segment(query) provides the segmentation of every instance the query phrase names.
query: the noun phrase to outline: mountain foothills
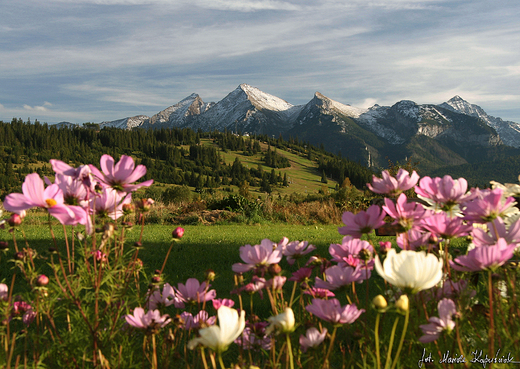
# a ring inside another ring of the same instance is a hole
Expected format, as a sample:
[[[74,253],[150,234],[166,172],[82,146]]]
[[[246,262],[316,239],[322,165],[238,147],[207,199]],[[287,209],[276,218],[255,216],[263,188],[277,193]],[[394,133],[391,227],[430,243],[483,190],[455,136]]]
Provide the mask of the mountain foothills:
[[[277,137],[282,136],[286,139],[294,137],[314,145],[323,145],[326,150],[377,169],[386,167],[389,160],[402,162],[409,160],[416,162],[423,173],[430,173],[443,167],[446,172],[474,170],[470,165],[499,160],[520,154],[520,124],[487,115],[483,109],[456,96],[441,105],[427,104],[419,105],[412,101],[402,100],[389,107],[376,105],[367,109],[361,109],[332,100],[319,92],[305,105],[294,105],[246,84],[242,84],[217,103],[205,103],[199,95],[193,94],[151,117],[141,115],[113,121],[102,122],[99,126],[126,129],[190,128],[207,132],[215,130],[267,135]],[[461,166],[456,169],[447,169],[454,166]]]

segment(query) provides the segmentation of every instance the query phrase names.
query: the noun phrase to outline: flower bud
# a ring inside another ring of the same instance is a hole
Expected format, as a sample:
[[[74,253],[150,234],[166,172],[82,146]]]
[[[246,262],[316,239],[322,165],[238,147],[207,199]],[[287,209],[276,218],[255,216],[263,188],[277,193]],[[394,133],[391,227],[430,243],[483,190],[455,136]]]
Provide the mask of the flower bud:
[[[36,285],[41,287],[42,286],[46,286],[49,282],[49,278],[45,275],[41,274],[43,275],[39,275],[36,280]]]
[[[362,248],[359,252],[359,258],[364,261],[368,261],[372,259],[372,254],[369,250]]]
[[[184,233],[184,229],[181,227],[177,227],[172,233],[172,237],[175,239],[179,239],[183,237]]]
[[[279,275],[282,271],[282,269],[279,264],[271,264],[270,266],[269,264],[268,270],[269,274],[274,277],[275,276]]]
[[[392,245],[390,241],[386,241],[386,242],[381,241],[379,242],[380,246],[380,252],[384,255],[391,249]]]
[[[396,308],[400,310],[402,312],[407,312],[409,309],[409,300],[407,295],[401,295],[399,299],[397,300],[395,304]]]
[[[0,250],[4,250],[8,249],[9,245],[8,246],[8,242],[4,241],[0,241]]]
[[[16,252],[14,255],[14,259],[17,260],[24,260],[25,255],[24,254],[23,252]]]
[[[159,276],[156,276],[152,277],[152,282],[153,284],[157,284],[161,282],[161,277]]]
[[[138,248],[142,248],[142,242],[137,241],[135,242],[134,243],[134,247]]]
[[[215,279],[216,275],[215,271],[211,269],[208,269],[205,274],[206,274],[205,279],[209,282],[213,281]]]
[[[125,214],[129,214],[135,211],[135,205],[132,203],[125,203],[122,205],[122,209]]]
[[[12,214],[10,218],[7,220],[8,224],[12,227],[16,227],[20,225],[21,225],[23,219],[22,218],[19,214]]]
[[[386,300],[382,295],[377,295],[372,301],[372,303],[376,309],[385,309],[388,305],[388,304]]]

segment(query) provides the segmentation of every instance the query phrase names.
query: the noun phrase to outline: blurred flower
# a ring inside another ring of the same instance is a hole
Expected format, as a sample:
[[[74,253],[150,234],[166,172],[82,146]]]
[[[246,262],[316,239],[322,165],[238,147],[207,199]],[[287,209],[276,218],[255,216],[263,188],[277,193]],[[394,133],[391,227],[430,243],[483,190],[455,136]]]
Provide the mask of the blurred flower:
[[[332,290],[338,289],[342,287],[349,286],[354,282],[360,283],[364,280],[369,279],[371,274],[370,270],[360,265],[355,268],[349,266],[343,267],[336,265],[325,270],[325,282],[316,276],[315,283],[316,288],[322,288]]]
[[[259,349],[268,350],[271,348],[271,338],[265,335],[265,329],[268,323],[264,322],[260,322],[255,324],[248,324],[242,333],[235,341],[241,347],[246,350],[261,350]]]
[[[185,285],[180,282],[175,290],[177,296],[180,301],[179,307],[183,308],[182,303],[189,303],[193,304],[213,300],[216,296],[216,290],[208,290],[211,285],[210,285],[205,282],[201,284],[197,279],[193,278],[189,278]]]
[[[494,246],[480,246],[468,251],[467,255],[457,257],[452,261],[450,261],[450,264],[453,269],[460,271],[473,271],[490,270],[492,271],[501,266],[512,257],[516,246],[515,244],[509,244],[501,237]]]
[[[22,322],[26,325],[28,326],[33,322],[36,317],[37,314],[36,313],[34,310],[30,309],[31,310],[26,311],[22,318]]]
[[[295,272],[293,273],[291,278],[289,278],[289,281],[294,281],[300,283],[306,280],[310,277],[312,273],[312,268],[302,267]]]
[[[365,211],[360,211],[356,214],[349,212],[344,212],[342,216],[342,222],[346,225],[343,227],[339,227],[338,232],[343,235],[350,235],[356,238],[360,238],[362,234],[370,233],[371,231],[380,227],[385,224],[384,217],[385,219],[386,213],[377,205],[372,205]]]
[[[397,254],[395,249],[390,249],[382,265],[378,256],[375,260],[375,267],[379,275],[388,282],[397,287],[404,289],[411,289],[413,293],[433,287],[441,281],[443,274],[443,262],[432,254],[427,254],[423,251],[419,252],[404,250]]]
[[[134,309],[133,314],[125,315],[125,319],[127,323],[133,327],[140,329],[154,329],[161,328],[168,324],[171,320],[167,314],[161,316],[159,310],[149,310],[145,315],[144,308],[138,307]]]
[[[0,300],[7,301],[8,297],[8,287],[6,284],[2,283],[0,283]]]
[[[395,203],[391,199],[385,198],[385,205],[383,208],[389,216],[396,220],[392,224],[399,224],[404,230],[408,230],[412,228],[418,221],[424,217],[426,211],[421,204],[414,202],[408,202],[407,198],[405,194],[401,194],[398,198]]]
[[[286,277],[282,276],[276,276],[271,279],[266,281],[266,288],[271,289],[273,289],[278,292],[281,292],[285,283],[287,279]]]
[[[449,332],[455,327],[455,323],[452,319],[452,316],[457,313],[455,303],[451,300],[446,298],[439,301],[438,306],[439,317],[433,317],[429,318],[430,324],[420,325],[420,329],[422,330],[424,335],[419,338],[420,343],[427,343],[432,342],[438,339],[443,331],[446,330]]]
[[[293,241],[287,243],[283,249],[283,253],[287,258],[287,262],[291,265],[293,265],[296,259],[300,258],[300,257],[309,253],[316,249],[316,247],[310,244],[306,241]]]
[[[240,247],[240,257],[247,264],[237,263],[233,264],[232,269],[235,273],[243,273],[258,267],[265,267],[271,264],[279,263],[282,257],[282,250],[278,248],[278,245],[267,239],[262,240],[260,245],[251,246],[250,244]]]
[[[382,178],[378,178],[375,176],[373,176],[372,184],[368,183],[367,184],[368,187],[372,192],[380,194],[387,194],[392,196],[396,196],[402,192],[410,189],[415,186],[420,177],[414,170],[410,176],[409,172],[401,168],[397,172],[396,178],[390,176],[389,172],[385,169],[382,173]]]
[[[406,232],[397,235],[396,240],[397,245],[402,249],[407,250],[415,250],[420,247],[429,244],[431,233],[427,232],[426,233],[422,232],[417,229],[412,228]]]
[[[174,289],[170,284],[166,283],[165,282],[162,292],[158,289],[155,289],[151,294],[149,293],[147,308],[151,310],[154,310],[160,307],[166,307],[175,304],[175,306],[181,305],[180,300],[176,297]]]
[[[181,313],[181,319],[183,320],[184,324],[183,328],[186,330],[196,329],[203,328],[214,325],[216,322],[216,316],[209,317],[209,314],[204,310],[202,310],[194,316],[190,312],[185,312]]]
[[[13,213],[7,221],[7,224],[8,222],[9,226],[14,227],[20,226],[23,220],[23,219],[19,214]]]
[[[176,239],[179,239],[183,237],[185,230],[181,227],[176,227],[172,233],[172,237]]]
[[[450,175],[445,175],[443,178],[437,177],[436,178],[424,177],[419,181],[419,185],[415,187],[415,191],[418,197],[433,205],[435,210],[442,210],[448,212],[453,209],[455,205],[460,204],[473,198],[477,195],[473,193],[467,193],[467,189],[468,185],[466,180],[462,177],[455,181]]]
[[[306,310],[319,318],[334,324],[350,324],[357,320],[361,314],[366,310],[362,309],[358,309],[354,304],[342,306],[338,300],[334,298],[329,300],[313,299],[311,305],[306,306]]]
[[[327,329],[323,327],[323,331],[320,333],[318,329],[314,327],[307,329],[305,336],[300,334],[299,342],[302,348],[302,352],[306,352],[310,348],[314,348],[320,345],[324,340],[327,334]]]
[[[365,267],[365,263],[362,259],[362,254],[366,252],[370,255],[374,254],[374,249],[370,243],[366,241],[354,238],[350,236],[345,236],[342,240],[342,244],[331,244],[329,247],[329,252],[332,257],[332,261],[337,263],[341,266],[349,266],[356,267],[359,263]],[[373,268],[373,260],[369,260],[367,263],[368,270]]]
[[[36,280],[36,285],[39,286],[46,286],[49,282],[49,278],[45,275],[41,274],[43,275],[39,275]]]
[[[200,329],[199,332],[200,337],[190,340],[187,347],[192,350],[199,344],[209,348],[218,353],[225,351],[231,343],[237,339],[243,331],[245,327],[245,311],[242,310],[239,317],[237,310],[222,305],[218,311],[218,321],[219,325],[214,325],[207,328]]]
[[[388,305],[388,304],[385,298],[381,295],[377,295],[372,301],[372,303],[376,309],[385,309]]]
[[[324,299],[325,299],[329,297],[334,297],[335,295],[334,293],[327,289],[323,288],[310,287],[304,291],[304,295],[305,294],[311,295],[313,298]]]
[[[63,193],[55,183],[45,188],[43,181],[37,173],[27,175],[22,186],[22,190],[23,194],[15,193],[7,195],[3,204],[5,209],[14,213],[20,214],[24,211],[34,207],[44,208],[62,224],[69,225],[86,224],[88,218],[86,212],[82,208],[75,206],[68,206],[64,204]]]
[[[92,175],[91,170],[89,165],[80,165],[77,169],[59,160],[51,159],[50,163],[54,172],[59,175],[70,177],[76,182],[81,183],[84,187],[86,191],[94,192],[95,185],[97,184]]]
[[[474,227],[472,233],[474,246],[488,246],[495,245],[500,237],[501,238],[505,239],[508,244],[514,244],[518,246],[520,243],[520,219],[510,225],[508,229],[506,229],[506,225],[503,219],[499,217],[487,224],[488,232],[481,228]]]
[[[227,299],[213,299],[212,301],[213,307],[217,310],[222,306],[233,307],[235,303],[234,302],[233,300]]]
[[[462,209],[464,214],[464,219],[470,222],[479,223],[486,223],[491,221],[498,217],[505,217],[518,212],[518,210],[515,206],[516,203],[513,197],[503,198],[503,189],[498,188],[491,190],[488,189],[484,190],[475,189],[476,197],[471,201],[464,202]]]
[[[136,190],[142,187],[149,187],[153,182],[153,180],[149,180],[138,184],[131,184],[146,175],[146,167],[143,165],[135,165],[133,158],[122,154],[120,161],[116,163],[110,155],[104,154],[100,160],[100,165],[102,172],[94,166],[90,164],[90,168],[95,177],[103,184],[120,192],[124,192],[128,193]]]
[[[409,299],[407,295],[401,295],[397,301],[396,300],[395,307],[398,309],[402,312],[406,312],[409,311]]]
[[[124,204],[132,203],[131,194],[121,193],[111,188],[107,187],[102,190],[101,194],[92,199],[91,200],[91,208],[98,216],[103,217],[109,217],[114,220],[119,218],[124,215],[122,208]]]
[[[445,239],[449,239],[466,236],[473,230],[473,227],[470,225],[463,224],[463,220],[457,217],[453,218],[448,217],[446,213],[442,212],[443,213],[435,213],[428,217],[423,218],[419,223],[421,228]]]
[[[286,307],[284,312],[272,317],[268,318],[268,321],[270,324],[266,329],[265,335],[269,335],[275,331],[278,333],[290,333],[294,331],[295,327],[295,319],[293,310],[289,307]]]

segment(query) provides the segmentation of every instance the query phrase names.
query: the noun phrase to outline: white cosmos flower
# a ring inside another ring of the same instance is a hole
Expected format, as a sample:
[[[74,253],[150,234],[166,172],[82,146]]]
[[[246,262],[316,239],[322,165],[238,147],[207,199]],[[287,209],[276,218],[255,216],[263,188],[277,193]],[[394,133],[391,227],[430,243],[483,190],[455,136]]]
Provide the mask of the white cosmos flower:
[[[274,331],[285,333],[290,333],[294,331],[295,325],[295,319],[293,311],[290,307],[286,307],[284,312],[272,317],[268,318],[270,325],[266,328],[265,335],[268,336]]]
[[[394,249],[390,249],[383,263],[380,262],[379,257],[375,257],[375,268],[379,275],[392,285],[404,289],[411,289],[412,293],[431,288],[440,282],[443,276],[443,262],[432,254],[427,254],[423,251],[418,252],[409,250],[403,250],[398,255]]]
[[[219,326],[215,325],[205,328],[199,330],[200,337],[190,340],[187,347],[192,350],[199,344],[209,348],[218,353],[225,351],[231,343],[240,336],[245,327],[245,311],[242,310],[239,318],[237,310],[222,305],[218,310],[218,320]]]

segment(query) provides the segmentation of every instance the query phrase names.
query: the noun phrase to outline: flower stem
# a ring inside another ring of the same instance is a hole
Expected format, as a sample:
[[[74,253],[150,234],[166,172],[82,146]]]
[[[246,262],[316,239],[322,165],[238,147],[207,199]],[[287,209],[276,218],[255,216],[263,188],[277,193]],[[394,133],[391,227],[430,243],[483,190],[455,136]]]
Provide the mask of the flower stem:
[[[379,311],[376,318],[375,329],[375,339],[376,351],[377,365],[377,369],[380,369],[381,367],[380,353],[379,338],[379,326],[381,313],[380,315]]]
[[[226,368],[223,362],[221,353],[219,351],[218,356],[219,363],[222,369],[226,369]]]
[[[396,319],[392,328],[390,339],[389,346],[385,363],[385,369],[389,368],[391,363],[391,354],[393,346],[397,325],[399,321],[399,315]]]
[[[408,309],[406,312],[405,320],[403,330],[401,336],[400,344],[399,344],[397,352],[392,365],[391,369],[393,369],[396,367],[404,342],[404,340],[406,333],[409,321],[410,310]]]
[[[336,325],[335,324],[334,329],[331,337],[331,341],[322,366],[322,369],[326,368],[328,361],[328,359],[331,353],[334,343],[338,326]]]
[[[168,259],[171,251],[174,244],[174,242],[172,242],[166,256],[161,269],[160,272],[161,276],[162,274]]]
[[[286,336],[287,342],[287,351],[289,356],[290,366],[291,369],[294,369],[294,364],[292,348],[291,343],[290,336],[287,332]]]
[[[489,303],[489,317],[490,327],[488,333],[488,338],[489,350],[490,354],[494,354],[494,315],[493,310],[494,312],[493,303],[493,291],[492,276],[492,272],[488,270],[488,281]],[[490,369],[492,368],[492,363],[490,363]]]

